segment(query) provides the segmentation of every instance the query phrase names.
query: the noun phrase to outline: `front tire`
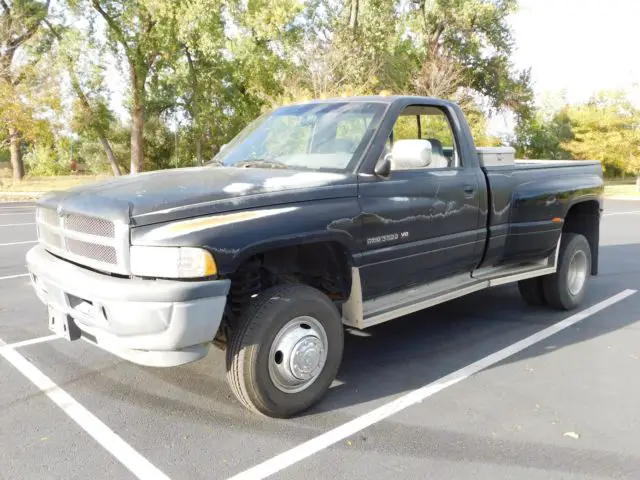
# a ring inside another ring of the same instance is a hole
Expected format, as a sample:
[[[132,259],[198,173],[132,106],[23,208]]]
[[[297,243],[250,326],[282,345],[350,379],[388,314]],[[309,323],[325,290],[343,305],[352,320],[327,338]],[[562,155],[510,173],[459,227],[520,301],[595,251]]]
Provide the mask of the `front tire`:
[[[557,309],[568,310],[576,308],[584,299],[591,268],[591,251],[588,241],[583,235],[574,233],[564,233],[561,242],[557,270],[554,274],[543,277],[542,284],[545,297],[549,306]]]
[[[271,417],[288,418],[307,409],[319,401],[328,389],[336,375],[342,359],[344,339],[341,317],[334,303],[323,293],[307,285],[289,284],[272,287],[262,292],[251,301],[233,332],[227,351],[227,379],[233,392],[242,404],[253,411]]]

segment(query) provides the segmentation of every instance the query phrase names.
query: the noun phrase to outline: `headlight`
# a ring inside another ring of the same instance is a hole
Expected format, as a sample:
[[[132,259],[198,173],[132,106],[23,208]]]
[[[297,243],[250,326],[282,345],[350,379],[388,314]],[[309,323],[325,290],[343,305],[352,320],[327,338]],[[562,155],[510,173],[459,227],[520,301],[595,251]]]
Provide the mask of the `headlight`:
[[[217,274],[217,267],[211,253],[204,249],[189,247],[167,247],[131,246],[130,251],[131,274],[139,276],[163,278],[198,278]]]

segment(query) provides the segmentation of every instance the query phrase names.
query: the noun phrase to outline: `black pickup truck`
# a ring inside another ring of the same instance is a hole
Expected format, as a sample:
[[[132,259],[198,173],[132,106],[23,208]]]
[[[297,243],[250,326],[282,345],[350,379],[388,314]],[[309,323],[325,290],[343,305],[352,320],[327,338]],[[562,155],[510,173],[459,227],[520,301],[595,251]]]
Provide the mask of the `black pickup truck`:
[[[49,311],[49,328],[70,340],[83,339],[118,356],[141,365],[169,367],[202,359],[212,344],[226,350],[227,378],[234,393],[246,407],[268,416],[290,417],[316,403],[333,382],[342,359],[344,326],[362,329],[495,285],[516,282],[526,303],[572,310],[584,299],[587,277],[597,273],[603,182],[600,162],[515,161],[512,148],[476,148],[464,115],[455,103],[437,99],[405,96],[373,96],[315,101],[278,108],[252,122],[206,166],[140,174],[46,195],[37,203],[38,243],[26,256],[32,284]]]

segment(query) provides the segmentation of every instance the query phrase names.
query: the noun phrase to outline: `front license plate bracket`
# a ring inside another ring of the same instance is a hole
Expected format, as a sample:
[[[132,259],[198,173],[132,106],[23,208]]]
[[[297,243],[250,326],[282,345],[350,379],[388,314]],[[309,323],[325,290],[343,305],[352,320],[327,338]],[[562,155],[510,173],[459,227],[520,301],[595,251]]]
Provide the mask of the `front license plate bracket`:
[[[49,308],[49,329],[58,335],[70,341],[74,341],[80,339],[81,335],[81,331],[71,316],[61,312],[57,311],[53,308]]]

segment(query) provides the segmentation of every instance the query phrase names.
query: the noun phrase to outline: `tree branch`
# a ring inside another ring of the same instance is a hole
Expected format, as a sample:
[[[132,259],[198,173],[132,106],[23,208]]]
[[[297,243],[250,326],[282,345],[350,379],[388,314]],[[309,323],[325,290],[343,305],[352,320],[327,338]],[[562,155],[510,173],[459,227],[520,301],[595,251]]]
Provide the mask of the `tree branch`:
[[[0,5],[2,6],[6,13],[9,13],[11,9],[10,8],[8,4],[7,4],[5,0],[0,0]]]
[[[123,47],[126,55],[130,62],[130,63],[135,60],[132,57],[132,53],[121,28],[117,24],[113,18],[103,9],[98,0],[90,0],[95,10],[102,16],[109,26],[113,31],[118,40]]]
[[[22,44],[27,41],[35,34],[39,27],[42,21],[48,14],[48,9],[50,4],[50,0],[47,0],[45,7],[43,16],[28,30],[23,34],[12,40],[7,43],[8,47],[14,49],[18,47]]]

